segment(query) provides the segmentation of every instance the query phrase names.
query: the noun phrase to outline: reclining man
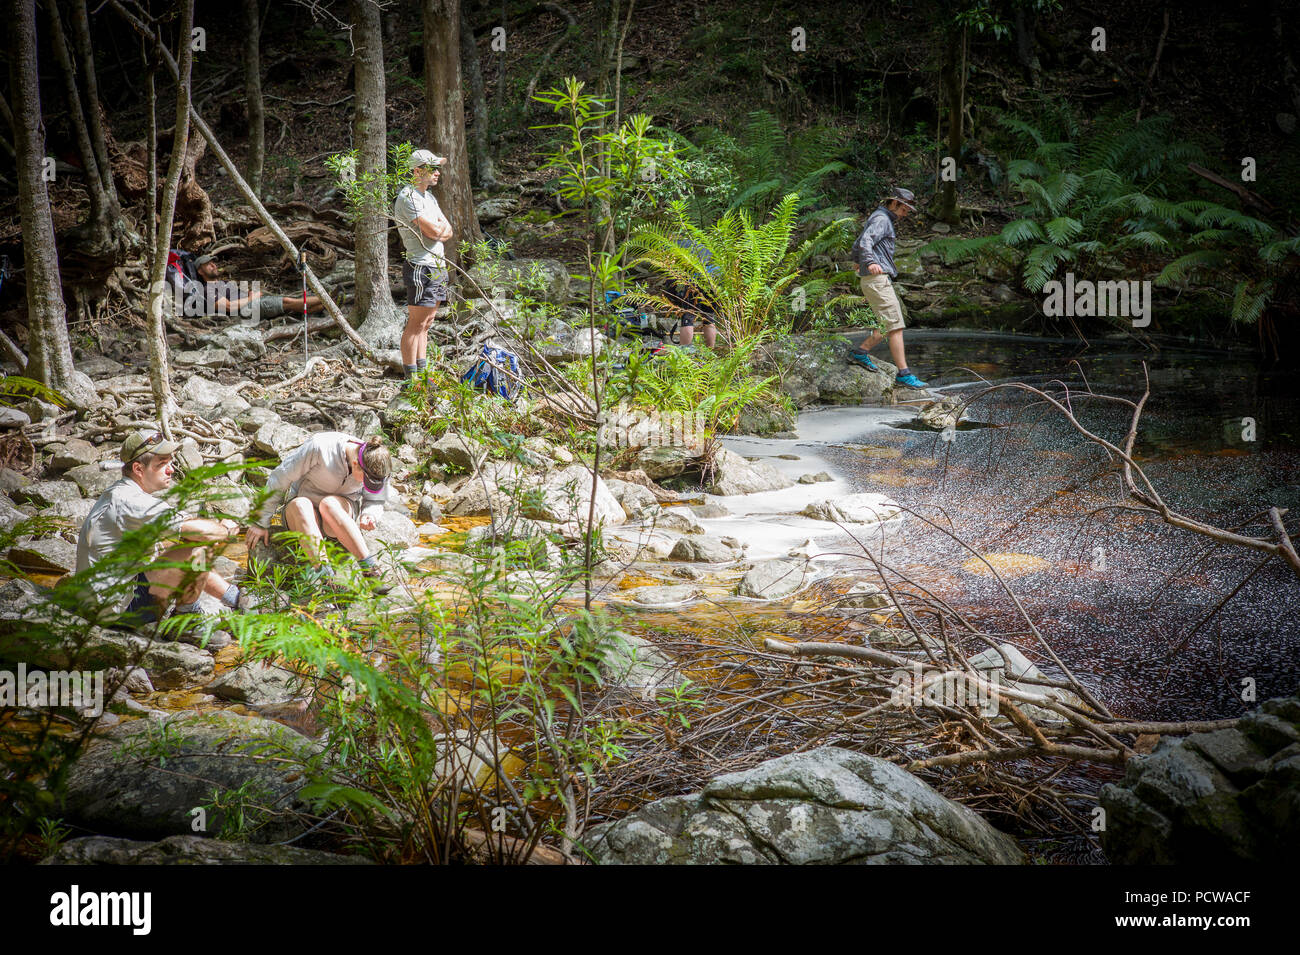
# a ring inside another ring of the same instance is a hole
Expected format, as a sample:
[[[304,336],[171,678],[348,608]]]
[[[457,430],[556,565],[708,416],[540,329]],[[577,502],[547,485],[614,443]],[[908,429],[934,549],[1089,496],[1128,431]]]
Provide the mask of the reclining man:
[[[185,279],[183,293],[186,304],[195,299],[204,302],[204,315],[232,316],[268,319],[290,314],[301,314],[303,310],[303,299],[301,295],[273,296],[258,291],[239,298],[240,286],[221,278],[221,270],[214,255],[206,254],[197,257],[194,261],[200,282]],[[312,313],[324,311],[324,304],[318,296],[307,296],[306,311]]]
[[[122,445],[122,477],[98,498],[80,529],[77,551],[78,573],[94,567],[118,546],[126,532],[137,530],[154,521],[161,521],[171,537],[184,541],[159,553],[161,545],[154,545],[154,561],[201,567],[203,562],[202,544],[230,540],[239,529],[233,521],[186,517],[154,495],[172,485],[174,470],[172,459],[180,445],[155,432],[136,431]],[[175,614],[199,614],[199,595],[206,592],[233,609],[250,610],[256,605],[255,598],[210,569],[188,570],[175,566],[144,570],[137,575],[134,595],[124,596],[116,610],[126,615],[122,621],[136,627],[160,620],[167,601],[176,599]],[[91,586],[100,593],[122,582],[100,573],[91,577]]]
[[[392,462],[381,435],[372,435],[362,440],[340,432],[318,432],[285,458],[271,473],[265,485],[270,494],[263,504],[256,525],[249,528],[246,539],[249,547],[268,540],[272,517],[278,515],[283,526],[302,536],[302,544],[314,566],[309,579],[329,585],[331,571],[324,565],[321,544],[325,534],[338,541],[360,564],[363,575],[377,584],[374,590],[382,596],[392,589],[384,583],[374,554],[370,554],[362,530],[373,530],[388,498]]]

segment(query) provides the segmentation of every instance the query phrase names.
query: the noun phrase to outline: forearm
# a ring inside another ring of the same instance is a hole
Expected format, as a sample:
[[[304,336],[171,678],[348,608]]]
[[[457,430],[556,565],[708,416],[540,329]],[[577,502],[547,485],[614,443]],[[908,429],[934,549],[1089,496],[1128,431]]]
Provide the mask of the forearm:
[[[233,523],[204,518],[195,518],[187,520],[180,524],[178,531],[179,536],[184,540],[189,541],[214,542],[226,540],[232,535],[232,529],[238,529]]]

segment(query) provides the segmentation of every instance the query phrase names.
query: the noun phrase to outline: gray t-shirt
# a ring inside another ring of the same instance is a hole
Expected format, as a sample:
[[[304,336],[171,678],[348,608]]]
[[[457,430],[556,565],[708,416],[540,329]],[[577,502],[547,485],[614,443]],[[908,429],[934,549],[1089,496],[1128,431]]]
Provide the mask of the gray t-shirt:
[[[426,238],[414,222],[417,217],[433,222],[443,216],[438,203],[430,191],[419,192],[410,184],[400,190],[394,202],[393,212],[404,247],[404,255],[407,261],[414,265],[444,267],[443,255],[444,247],[442,242]]]
[[[379,493],[373,494],[365,490],[363,483],[353,479],[347,453],[350,443],[361,443],[348,434],[337,432],[317,432],[282,461],[269,476],[266,485],[269,495],[259,512],[258,523],[265,528],[284,501],[303,495],[317,505],[327,496],[336,495],[361,504],[363,514],[369,510],[377,519],[388,499],[389,487],[387,480]]]
[[[895,244],[895,216],[882,205],[872,212],[867,218],[862,231],[853,245],[850,254],[858,266],[858,275],[863,276],[870,275],[868,265],[875,264],[880,266],[885,274],[893,278],[897,278],[897,270],[894,262]]]
[[[166,502],[144,491],[132,478],[122,478],[112,485],[97,499],[80,530],[77,549],[77,571],[83,571],[94,566],[120,544],[126,532],[137,530],[154,521],[161,521],[168,530],[177,530],[186,517]],[[96,591],[103,591],[121,582],[120,578],[101,575],[92,577],[91,584]],[[122,602],[129,600],[129,593]]]

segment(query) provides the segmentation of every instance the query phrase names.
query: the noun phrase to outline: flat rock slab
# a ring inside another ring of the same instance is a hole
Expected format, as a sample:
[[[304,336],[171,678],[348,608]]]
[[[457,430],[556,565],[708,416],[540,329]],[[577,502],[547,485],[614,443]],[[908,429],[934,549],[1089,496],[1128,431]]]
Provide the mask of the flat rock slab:
[[[139,839],[160,839],[174,835],[192,836],[193,808],[211,804],[214,792],[245,788],[259,808],[244,809],[252,828],[245,835],[254,843],[277,843],[305,832],[309,825],[296,794],[305,781],[295,760],[308,758],[316,744],[279,723],[215,711],[207,714],[179,713],[160,720],[137,720],[114,727],[84,753],[71,769],[61,813],[66,822],[96,832]],[[220,808],[207,813],[207,832],[220,833],[226,821]]]
[[[81,489],[72,481],[41,481],[17,489],[11,492],[11,496],[15,501],[31,503],[41,508],[55,506],[61,503],[82,499]]]
[[[241,664],[223,673],[205,687],[205,691],[223,699],[241,702],[256,706],[284,703],[292,699],[304,680],[291,671],[264,662],[251,662]]]
[[[679,538],[669,554],[669,559],[705,563],[722,563],[731,561],[737,558],[737,552],[731,547],[719,540],[705,535],[690,535],[692,536]]]
[[[1025,858],[1013,838],[995,829],[975,812],[940,795],[922,781],[884,760],[830,746],[773,759],[751,769],[714,778],[699,793],[658,800],[623,818],[588,831],[585,841],[597,862],[607,864],[1023,864]]]
[[[698,588],[688,585],[650,585],[624,590],[610,596],[613,601],[647,607],[656,607],[673,606],[698,599],[702,596]]]
[[[91,836],[69,841],[39,864],[44,865],[373,865],[372,861],[359,856],[350,856],[289,846],[260,845],[242,842],[231,842],[191,835],[174,835],[157,842],[133,840],[103,836]]]
[[[121,478],[120,468],[105,469],[99,463],[76,466],[66,471],[64,477],[72,481],[80,488],[87,498],[96,499],[113,484]]]
[[[799,514],[817,520],[844,524],[853,523],[875,524],[885,522],[901,515],[901,508],[896,502],[881,494],[867,492],[856,494],[846,495],[832,499],[815,501],[807,505]]]
[[[737,585],[737,592],[739,596],[768,600],[780,600],[790,596],[802,589],[807,579],[804,564],[791,561],[773,560],[759,563],[745,574]]]
[[[714,454],[712,480],[706,489],[709,493],[721,496],[733,496],[782,489],[795,483],[771,465],[761,461],[751,462],[726,448],[721,448]]]
[[[26,544],[10,547],[7,558],[20,568],[31,572],[47,574],[61,574],[73,572],[76,567],[76,546],[58,537],[53,537],[30,541]]]
[[[260,450],[281,457],[297,448],[307,441],[309,437],[308,432],[301,428],[283,421],[261,424],[254,437],[253,444]]]

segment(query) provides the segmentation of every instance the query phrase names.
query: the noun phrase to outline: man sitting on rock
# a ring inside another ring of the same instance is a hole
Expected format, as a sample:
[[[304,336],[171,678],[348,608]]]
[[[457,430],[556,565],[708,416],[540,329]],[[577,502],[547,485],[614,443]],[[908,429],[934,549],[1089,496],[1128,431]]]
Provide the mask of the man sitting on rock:
[[[180,278],[186,310],[192,301],[202,301],[203,314],[217,316],[234,316],[259,319],[268,319],[296,313],[301,314],[304,308],[302,295],[274,296],[255,291],[243,297],[239,297],[240,287],[235,283],[222,280],[220,267],[213,254],[203,254],[193,260],[199,280]],[[323,301],[318,296],[307,296],[305,312],[312,313],[323,311]]]
[[[122,476],[97,499],[80,529],[77,551],[77,571],[87,571],[105,558],[120,544],[126,532],[136,530],[160,520],[171,538],[184,541],[159,553],[160,545],[155,545],[154,561],[182,565],[149,569],[138,574],[134,595],[125,597],[116,609],[125,614],[122,622],[137,626],[158,621],[168,600],[176,599],[175,614],[200,614],[199,595],[207,592],[232,609],[249,610],[256,604],[254,598],[210,569],[203,569],[203,543],[226,541],[235,535],[239,526],[233,521],[186,517],[155,495],[173,484],[173,455],[181,447],[158,432],[136,431],[122,445]],[[100,593],[121,582],[105,574],[91,576],[91,586]]]
[[[278,516],[282,525],[301,536],[302,544],[314,566],[309,579],[319,583],[329,583],[332,575],[324,563],[321,544],[325,534],[338,541],[359,562],[364,576],[377,583],[376,593],[387,594],[392,588],[382,583],[382,574],[375,555],[370,553],[362,531],[373,530],[387,500],[392,466],[391,457],[380,434],[361,440],[340,432],[319,432],[282,460],[270,475],[265,486],[270,493],[260,511],[257,525],[249,528],[246,539],[249,547],[268,540],[272,516]]]

